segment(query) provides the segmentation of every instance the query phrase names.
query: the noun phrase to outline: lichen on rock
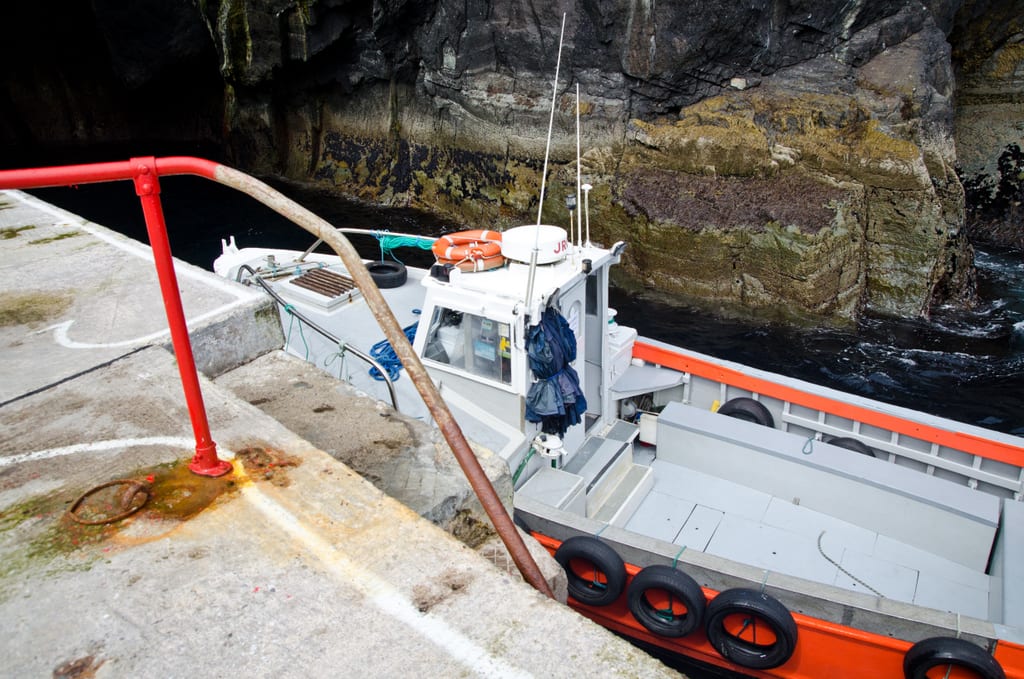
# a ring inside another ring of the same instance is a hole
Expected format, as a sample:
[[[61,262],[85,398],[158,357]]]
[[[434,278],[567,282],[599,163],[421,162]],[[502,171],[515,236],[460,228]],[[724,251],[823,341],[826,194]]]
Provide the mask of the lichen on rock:
[[[576,177],[575,86],[580,85],[584,181],[591,183],[591,230],[607,241],[627,240],[625,269],[667,289],[695,291],[717,301],[764,307],[791,306],[813,314],[852,319],[865,309],[919,316],[941,301],[970,298],[972,255],[963,227],[966,206],[956,167],[970,183],[998,181],[996,161],[1021,136],[1019,111],[1024,85],[1024,1],[827,0],[797,5],[773,2],[637,3],[595,0],[566,16],[565,43],[555,96],[545,221],[567,223],[563,199]],[[218,144],[231,163],[251,172],[317,183],[329,190],[375,203],[422,208],[470,227],[502,228],[533,220],[537,212],[562,11],[556,4],[434,0],[358,3],[327,0],[202,0],[197,3],[97,0],[66,14],[70,22],[91,18],[106,51],[69,65],[19,34],[7,48],[12,74],[0,127],[12,139],[52,139],[80,146],[101,139],[133,142],[143,128],[162,141],[177,133]],[[42,26],[45,11],[30,3],[14,3],[11,25]],[[653,250],[655,245],[696,252],[685,267]],[[32,91],[64,93],[34,107],[25,103]],[[18,65],[17,53],[30,48],[37,56],[31,67]],[[151,110],[138,103],[152,94]]]

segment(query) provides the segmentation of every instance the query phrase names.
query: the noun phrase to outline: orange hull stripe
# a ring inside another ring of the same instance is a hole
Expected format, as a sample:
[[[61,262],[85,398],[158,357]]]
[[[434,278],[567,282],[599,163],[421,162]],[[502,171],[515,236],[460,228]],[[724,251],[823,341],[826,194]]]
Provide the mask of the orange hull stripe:
[[[677,370],[719,381],[735,387],[864,423],[986,458],[1017,466],[1024,466],[1024,448],[957,431],[947,431],[855,405],[781,385],[700,359],[680,354],[672,350],[637,341],[633,348],[633,357]]]
[[[745,675],[767,679],[819,679],[823,677],[842,677],[846,679],[897,679],[903,677],[902,666],[903,656],[912,644],[908,641],[882,635],[792,612],[799,631],[796,651],[791,659],[776,669],[765,671],[740,668],[721,657],[708,641],[702,630],[683,638],[664,638],[650,633],[630,614],[624,595],[608,606],[594,607],[581,604],[570,597],[569,601],[581,614],[608,628],[679,654],[722,667],[741,671]],[[1024,679],[1024,646],[999,639],[993,654],[1003,668],[1008,679]],[[534,531],[532,536],[553,555],[562,542]],[[626,569],[629,583],[641,569],[627,562]],[[714,590],[702,588],[709,601],[719,594]]]

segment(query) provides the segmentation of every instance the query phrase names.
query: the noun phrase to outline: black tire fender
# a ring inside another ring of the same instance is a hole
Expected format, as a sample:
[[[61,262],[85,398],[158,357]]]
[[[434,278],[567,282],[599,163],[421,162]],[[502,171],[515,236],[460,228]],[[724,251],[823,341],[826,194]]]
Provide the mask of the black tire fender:
[[[407,281],[408,273],[407,267],[401,262],[386,260],[376,261],[366,264],[367,269],[378,288],[385,289],[401,287]]]
[[[769,427],[774,428],[774,418],[766,406],[757,400],[746,397],[738,397],[729,400],[720,406],[717,413]]]
[[[627,591],[627,600],[629,609],[634,618],[653,634],[676,638],[683,637],[702,627],[707,602],[701,587],[693,578],[681,571],[666,565],[647,566],[634,577]],[[668,597],[667,607],[662,608],[651,602],[647,594],[657,590]],[[681,604],[684,610],[676,613],[677,604]]]
[[[568,583],[568,593],[579,602],[593,606],[606,606],[616,601],[624,589],[626,577],[625,564],[613,548],[597,539],[589,536],[574,536],[565,541],[556,551],[554,557],[566,572]]]
[[[850,437],[833,437],[825,441],[829,444],[868,456],[872,457],[876,457],[871,448],[858,439]]]
[[[975,673],[981,679],[1005,679],[1005,672],[992,655],[980,647],[966,640],[949,637],[933,637],[917,642],[905,653],[903,665],[904,676],[908,679],[926,679],[929,670],[938,667],[946,667],[951,665],[967,669]]]
[[[788,661],[795,651],[797,642],[797,626],[790,612],[777,600],[765,593],[753,589],[737,588],[722,592],[709,603],[706,614],[705,629],[708,640],[723,658],[743,667],[753,669],[769,669],[777,667]],[[767,635],[768,643],[762,642]]]

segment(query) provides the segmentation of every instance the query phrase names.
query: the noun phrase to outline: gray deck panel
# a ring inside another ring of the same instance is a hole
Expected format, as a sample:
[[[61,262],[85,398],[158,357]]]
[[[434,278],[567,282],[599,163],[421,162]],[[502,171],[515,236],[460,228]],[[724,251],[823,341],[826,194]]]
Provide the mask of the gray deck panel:
[[[841,554],[844,549],[854,549],[868,554],[872,553],[878,534],[872,531],[779,498],[772,498],[764,518],[766,524],[799,534],[816,542],[820,534],[824,531],[821,543],[825,552],[830,555]]]
[[[678,499],[659,492],[650,492],[637,509],[626,525],[626,529],[640,533],[667,542],[673,542],[695,507],[695,503],[687,502],[682,502]]]
[[[921,605],[983,619],[988,619],[989,613],[989,594],[987,589],[983,590],[935,576],[925,571],[920,571],[914,599],[914,603]]]
[[[770,571],[784,573],[823,583],[830,583],[834,580],[837,568],[818,554],[815,541],[792,532],[739,517],[727,514],[722,520],[706,551],[712,554],[747,563]]]
[[[725,514],[720,511],[701,505],[696,505],[679,533],[673,542],[678,545],[703,551],[707,551],[707,546],[715,534]]]
[[[886,598],[912,603],[918,579],[918,570],[851,550],[847,550],[840,561],[840,565],[854,576],[882,594]],[[840,570],[833,581],[835,585],[856,591],[869,591]]]
[[[656,459],[652,466],[655,472],[655,490],[670,495],[725,512],[753,520],[760,520],[764,515],[771,500],[771,495],[726,480]]]
[[[830,562],[835,561],[887,597],[983,618],[987,617],[989,577],[963,565],[900,542],[870,530],[744,486],[660,460],[654,460],[655,486],[627,525],[627,529],[759,567],[857,591],[870,592]],[[669,535],[683,522],[674,538]],[[817,540],[822,531],[821,548]]]
[[[983,573],[971,569],[963,565],[938,556],[886,536],[880,535],[873,553],[874,557],[925,571],[937,577],[987,592],[989,588],[989,577]]]

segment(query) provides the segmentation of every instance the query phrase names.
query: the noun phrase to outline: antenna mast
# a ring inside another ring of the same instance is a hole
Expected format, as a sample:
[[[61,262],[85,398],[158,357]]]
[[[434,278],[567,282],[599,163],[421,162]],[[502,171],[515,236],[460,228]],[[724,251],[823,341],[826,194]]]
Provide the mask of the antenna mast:
[[[556,71],[553,86],[553,91],[543,169],[534,245],[531,255],[526,301],[528,311],[532,302],[533,289],[539,248],[539,236],[542,219],[542,213],[546,184],[546,179],[550,150],[554,116],[557,99],[557,92],[561,53],[564,36],[564,31],[567,14],[563,13],[556,66]]]

